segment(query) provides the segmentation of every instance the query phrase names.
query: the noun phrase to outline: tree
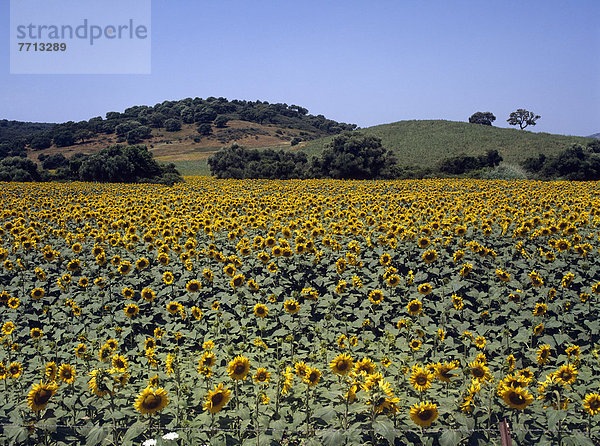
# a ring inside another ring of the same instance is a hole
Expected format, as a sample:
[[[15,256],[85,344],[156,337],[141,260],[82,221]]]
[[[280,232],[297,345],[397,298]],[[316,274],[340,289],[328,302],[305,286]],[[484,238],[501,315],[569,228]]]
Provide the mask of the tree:
[[[67,130],[64,130],[54,135],[53,141],[56,146],[59,147],[64,147],[74,145],[75,141],[73,133]]]
[[[380,138],[355,132],[346,131],[336,136],[324,149],[319,159],[314,159],[312,168],[315,175],[319,174],[316,170],[320,170],[320,176],[329,177],[336,179],[373,179],[382,176],[385,170],[397,162],[390,151],[384,148]]]
[[[52,142],[50,135],[46,133],[41,133],[33,136],[30,141],[30,147],[34,150],[41,150],[50,147]]]
[[[166,131],[171,132],[175,132],[181,130],[181,122],[177,119],[173,118],[169,118],[164,122],[165,128]]]
[[[198,126],[197,131],[200,135],[206,136],[212,134],[212,128],[210,123],[202,123]]]
[[[223,115],[220,115],[215,118],[214,123],[217,128],[225,128],[227,125],[228,119],[227,117]]]
[[[507,122],[511,125],[519,125],[521,130],[525,128],[530,125],[535,127],[536,123],[535,121],[541,118],[541,115],[536,115],[532,112],[528,111],[524,109],[519,109],[516,111],[511,113]]]
[[[473,123],[478,124],[491,126],[492,122],[496,120],[496,117],[490,112],[475,112],[469,119],[469,123]]]

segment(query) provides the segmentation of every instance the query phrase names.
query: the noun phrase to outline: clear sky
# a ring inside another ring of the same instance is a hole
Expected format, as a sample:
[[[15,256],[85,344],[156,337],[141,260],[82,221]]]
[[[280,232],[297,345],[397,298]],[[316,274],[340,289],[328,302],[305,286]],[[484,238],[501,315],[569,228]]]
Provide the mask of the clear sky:
[[[210,96],[296,104],[335,120],[357,124],[362,127],[408,119],[440,119],[464,121],[475,111],[490,111],[497,116],[496,126],[506,127],[509,113],[523,107],[542,116],[534,131],[586,136],[600,131],[600,0],[491,1],[433,0],[213,0],[152,0],[152,52],[151,75],[9,75],[9,1],[0,1],[0,39],[4,42],[0,47],[0,119],[53,122],[78,121],[136,105],[152,105],[165,100]]]

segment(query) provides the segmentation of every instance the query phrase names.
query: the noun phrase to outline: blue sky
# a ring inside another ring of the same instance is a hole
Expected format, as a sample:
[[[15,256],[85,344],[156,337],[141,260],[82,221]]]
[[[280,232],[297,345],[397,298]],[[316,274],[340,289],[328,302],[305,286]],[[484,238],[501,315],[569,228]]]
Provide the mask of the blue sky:
[[[490,111],[497,116],[496,126],[506,127],[509,113],[523,107],[543,116],[532,130],[553,133],[583,135],[600,132],[600,3],[596,0],[496,1],[492,2],[452,0],[291,1],[233,0],[204,1],[192,0],[152,0],[152,73],[148,75],[11,75],[9,64],[9,1],[1,1],[0,12],[4,25],[0,29],[2,69],[0,73],[0,119],[55,122],[82,120],[132,106],[191,97],[223,96],[232,99],[263,100],[305,106],[310,112],[363,127],[406,119],[442,119],[464,121],[475,111]]]

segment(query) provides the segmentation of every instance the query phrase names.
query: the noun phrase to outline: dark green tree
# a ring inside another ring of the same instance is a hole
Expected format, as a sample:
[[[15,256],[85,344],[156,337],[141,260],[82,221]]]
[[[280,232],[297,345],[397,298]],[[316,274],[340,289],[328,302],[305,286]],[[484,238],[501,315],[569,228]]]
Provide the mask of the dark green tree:
[[[473,123],[478,124],[491,126],[492,122],[496,120],[496,117],[490,112],[475,112],[469,119],[469,123]]]
[[[516,111],[511,113],[507,122],[511,125],[519,125],[521,130],[529,126],[535,126],[537,120],[541,118],[541,115],[536,115],[532,112],[528,111],[524,109],[517,109]]]
[[[396,164],[396,160],[390,151],[384,148],[380,138],[356,132],[344,132],[334,137],[325,148],[318,159],[313,162],[313,173],[318,176],[340,179],[373,179],[383,176],[386,169]]]
[[[181,123],[179,119],[171,118],[169,118],[164,122],[165,130],[169,132],[175,132],[181,130]]]
[[[206,136],[212,134],[212,127],[210,123],[201,123],[197,128],[197,132],[201,135]]]

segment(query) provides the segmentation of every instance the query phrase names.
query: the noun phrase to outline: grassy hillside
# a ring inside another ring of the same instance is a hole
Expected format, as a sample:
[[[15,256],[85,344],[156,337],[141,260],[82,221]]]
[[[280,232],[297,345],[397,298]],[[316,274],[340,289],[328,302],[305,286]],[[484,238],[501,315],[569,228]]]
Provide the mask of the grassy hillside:
[[[425,167],[434,165],[444,158],[463,153],[467,155],[479,155],[491,149],[497,149],[507,163],[519,163],[528,157],[543,153],[547,155],[554,154],[574,143],[586,144],[590,139],[582,137],[537,133],[515,129],[500,128],[461,122],[438,120],[412,120],[403,121],[366,128],[359,131],[382,138],[383,146],[395,151],[400,165],[413,165]],[[325,137],[299,145],[309,156],[318,154],[333,137]]]

